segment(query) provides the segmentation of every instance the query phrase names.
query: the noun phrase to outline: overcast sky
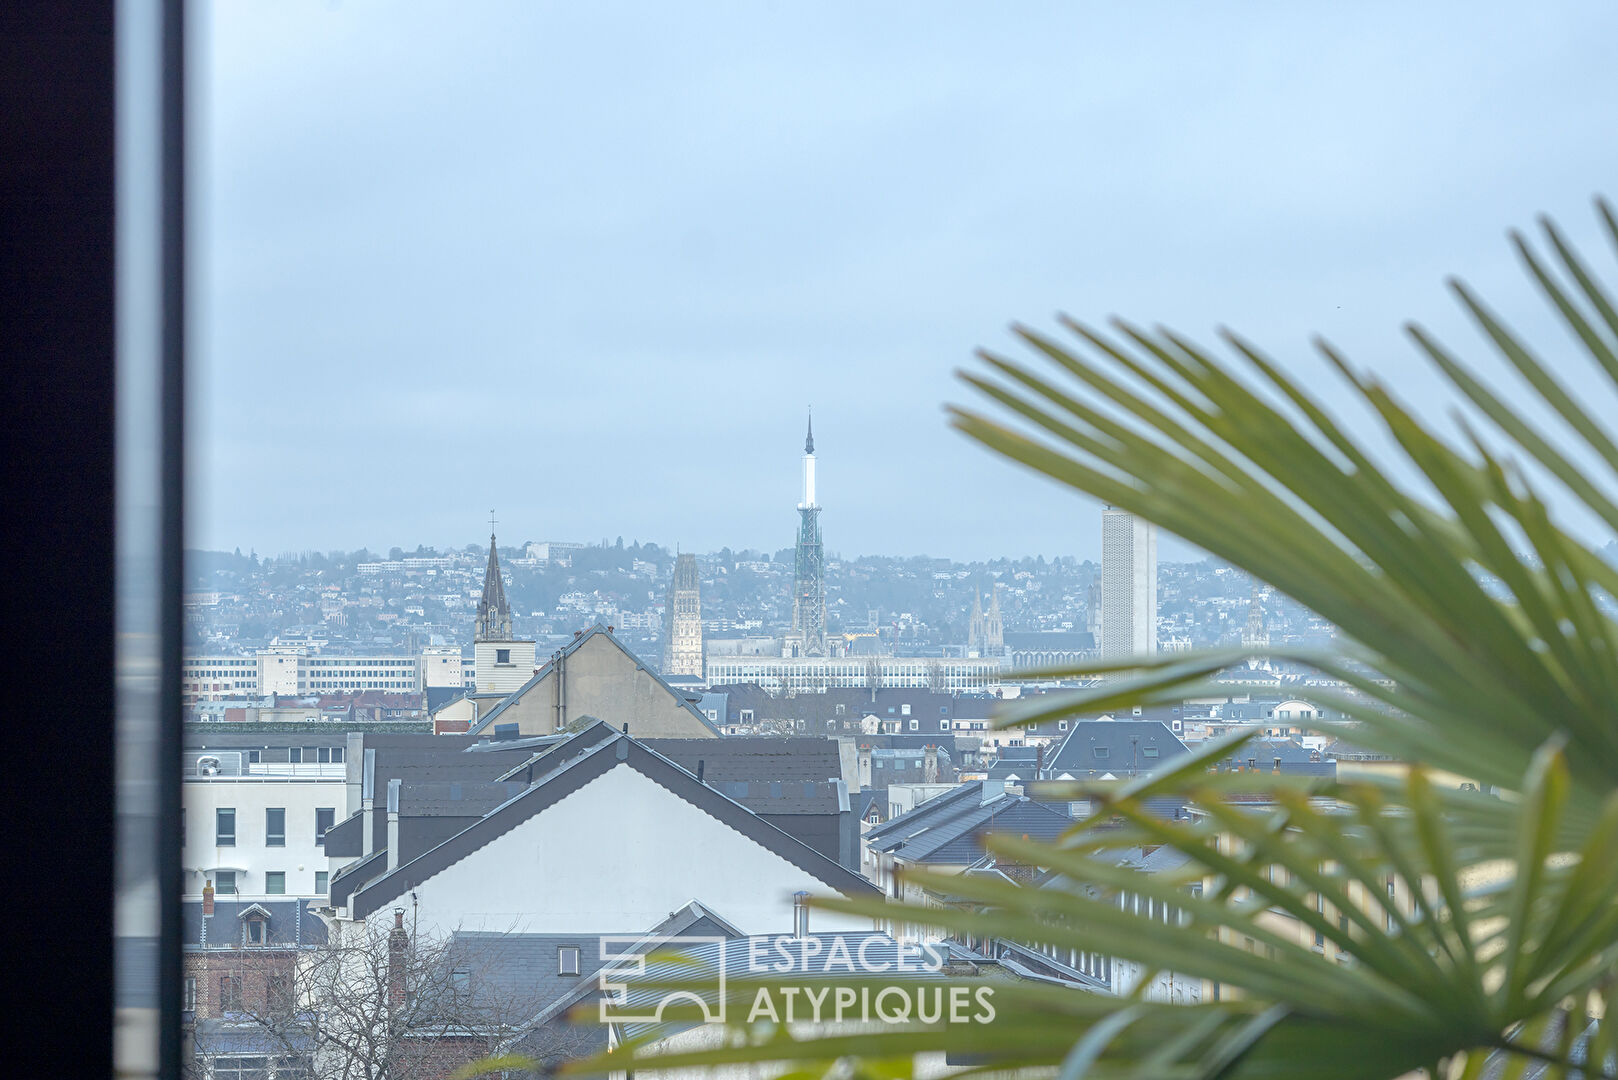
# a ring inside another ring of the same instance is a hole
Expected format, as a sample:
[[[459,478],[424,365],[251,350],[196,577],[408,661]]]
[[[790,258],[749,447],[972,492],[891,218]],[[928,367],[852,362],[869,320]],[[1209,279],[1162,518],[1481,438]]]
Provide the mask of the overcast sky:
[[[1592,385],[1520,276],[1502,234],[1549,211],[1604,269],[1588,200],[1597,190],[1618,196],[1616,4],[1367,4],[509,3],[224,3],[203,14],[195,142],[194,543],[262,552],[480,542],[494,506],[502,539],[649,540],[698,550],[791,545],[805,407],[814,404],[825,542],[834,553],[1099,556],[1099,507],[982,452],[945,426],[941,405],[964,397],[952,374],[980,344],[1009,349],[1009,321],[1048,325],[1055,311],[1163,322],[1205,339],[1226,322],[1308,373],[1308,334],[1320,330],[1415,401],[1432,402],[1437,388],[1397,329],[1416,316],[1473,356],[1482,356],[1441,286],[1446,273],[1462,274],[1565,365],[1569,383]]]

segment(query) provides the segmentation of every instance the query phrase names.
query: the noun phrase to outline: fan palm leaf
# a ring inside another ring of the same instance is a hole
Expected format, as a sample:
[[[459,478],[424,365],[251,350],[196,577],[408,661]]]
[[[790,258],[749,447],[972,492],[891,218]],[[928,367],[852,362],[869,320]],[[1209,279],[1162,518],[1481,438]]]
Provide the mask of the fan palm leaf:
[[[961,375],[988,406],[951,408],[951,424],[986,448],[1071,488],[1133,513],[1267,583],[1338,627],[1334,649],[1268,649],[1339,682],[1318,697],[1347,716],[1354,740],[1410,764],[1403,774],[1302,783],[1276,775],[1214,771],[1242,737],[1208,747],[1161,774],[1084,790],[1097,809],[1054,843],[991,836],[989,849],[1007,861],[1048,870],[1057,884],[1038,888],[983,876],[912,873],[906,880],[952,898],[940,907],[828,898],[819,905],[879,921],[1125,958],[1146,976],[1124,997],[1079,994],[1066,987],[1002,983],[993,1024],[894,1027],[853,1036],[787,1027],[739,1029],[725,1045],[642,1058],[633,1050],[579,1067],[656,1069],[769,1062],[807,1074],[908,1075],[919,1052],[946,1053],[977,1071],[1024,1070],[1061,1077],[1336,1077],[1568,1075],[1618,1077],[1618,1035],[1606,1014],[1618,971],[1618,572],[1558,522],[1548,499],[1618,530],[1618,446],[1600,412],[1459,281],[1454,295],[1519,385],[1501,392],[1418,325],[1408,335],[1466,404],[1447,438],[1324,341],[1320,353],[1381,428],[1388,467],[1303,384],[1239,335],[1224,333],[1229,362],[1173,331],[1114,321],[1108,333],[1063,317],[1065,338],[1018,326],[1031,360],[982,352],[983,368]],[[1047,671],[1051,675],[1104,676],[1094,687],[1017,704],[998,720],[1006,726],[1183,699],[1207,691],[1247,653],[1225,649]],[[1544,221],[1547,254],[1513,234],[1523,266],[1606,390],[1618,389],[1618,308],[1562,232]],[[1164,844],[1187,858],[1182,871],[1154,876],[1120,866],[1119,852]],[[1190,1005],[1150,999],[1145,987],[1162,970],[1219,990]],[[1185,820],[1153,816],[1146,800],[1170,793],[1196,810]],[[1118,903],[1125,893],[1166,916],[1148,921]],[[1618,217],[1598,201],[1600,227],[1618,247]],[[1531,423],[1516,403],[1528,396],[1549,421]],[[1477,780],[1477,791],[1443,785],[1444,774]]]

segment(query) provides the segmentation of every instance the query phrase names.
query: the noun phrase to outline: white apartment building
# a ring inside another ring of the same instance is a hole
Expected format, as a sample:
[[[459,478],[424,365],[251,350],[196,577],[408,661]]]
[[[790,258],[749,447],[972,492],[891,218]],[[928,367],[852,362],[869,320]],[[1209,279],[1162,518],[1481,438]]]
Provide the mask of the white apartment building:
[[[755,683],[769,691],[811,692],[834,688],[868,688],[875,680],[880,687],[905,688],[934,688],[950,693],[997,687],[1000,681],[1001,661],[997,658],[924,657],[908,658],[710,656],[706,665],[706,682],[711,686],[738,683]]]
[[[324,831],[350,815],[342,736],[326,736],[333,745],[226,749],[188,749],[184,758],[182,832],[183,899],[200,899],[205,884],[212,882],[217,896],[253,901],[286,897],[319,897],[327,894],[331,868],[324,851]],[[292,740],[298,736],[266,734],[265,740]]]
[[[1099,652],[1103,660],[1149,655],[1157,652],[1157,540],[1155,526],[1126,511],[1106,506],[1102,518],[1102,560],[1100,595]]]
[[[263,650],[252,656],[200,655],[185,658],[182,670],[182,696],[185,704],[252,696],[379,691],[416,694],[428,687],[467,685],[459,648],[433,647],[420,654],[338,655],[286,647]]]

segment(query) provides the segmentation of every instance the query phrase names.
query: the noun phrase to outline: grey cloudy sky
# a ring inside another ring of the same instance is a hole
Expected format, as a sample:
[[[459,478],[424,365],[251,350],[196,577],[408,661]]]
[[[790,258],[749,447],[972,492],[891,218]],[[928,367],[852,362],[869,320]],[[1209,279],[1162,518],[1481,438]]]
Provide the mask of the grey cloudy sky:
[[[1547,210],[1596,257],[1591,193],[1618,194],[1612,105],[1618,101],[1618,7],[1609,3],[1447,4],[373,3],[224,2],[202,13],[196,123],[194,541],[202,546],[276,551],[477,542],[495,506],[503,540],[635,538],[701,550],[792,543],[804,406],[814,404],[827,547],[845,554],[1098,554],[1099,508],[996,460],[946,428],[940,404],[963,397],[951,374],[979,344],[1007,348],[1011,319],[1048,325],[1054,311],[1164,322],[1203,338],[1228,322],[1298,370],[1313,371],[1306,338],[1318,329],[1421,403],[1438,390],[1397,331],[1412,316],[1477,354],[1440,282],[1456,271],[1549,348],[1561,346],[1501,237]]]

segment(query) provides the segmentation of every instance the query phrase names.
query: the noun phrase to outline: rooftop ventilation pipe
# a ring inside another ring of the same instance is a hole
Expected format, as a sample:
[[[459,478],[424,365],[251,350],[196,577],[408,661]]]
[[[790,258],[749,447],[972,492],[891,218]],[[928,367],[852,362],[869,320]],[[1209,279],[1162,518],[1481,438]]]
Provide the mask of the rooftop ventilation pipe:
[[[375,775],[375,748],[369,748],[364,751],[361,792],[362,844],[362,856],[368,857],[374,852],[374,824],[373,820]]]
[[[399,807],[402,782],[399,778],[389,779],[387,791],[387,825],[388,833],[387,867],[390,872],[397,868],[399,860]]]
[[[800,890],[794,893],[794,935],[799,938],[806,938],[809,933],[809,921],[808,892]]]

